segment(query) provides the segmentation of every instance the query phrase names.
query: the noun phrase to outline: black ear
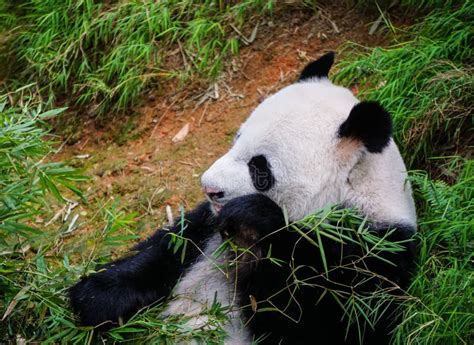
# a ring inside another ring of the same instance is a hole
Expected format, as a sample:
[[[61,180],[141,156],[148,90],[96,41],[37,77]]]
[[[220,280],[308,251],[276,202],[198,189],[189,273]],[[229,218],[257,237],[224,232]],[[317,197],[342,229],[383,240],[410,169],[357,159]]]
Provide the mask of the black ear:
[[[303,81],[312,78],[327,78],[329,71],[332,66],[334,62],[335,56],[335,52],[329,52],[322,56],[318,59],[310,63],[304,68],[299,77],[298,81]]]
[[[392,122],[390,114],[377,102],[369,101],[362,102],[354,106],[345,122],[340,127],[338,133],[339,137],[345,137],[360,140],[365,146],[369,152],[376,153],[380,153],[388,145],[392,132]]]

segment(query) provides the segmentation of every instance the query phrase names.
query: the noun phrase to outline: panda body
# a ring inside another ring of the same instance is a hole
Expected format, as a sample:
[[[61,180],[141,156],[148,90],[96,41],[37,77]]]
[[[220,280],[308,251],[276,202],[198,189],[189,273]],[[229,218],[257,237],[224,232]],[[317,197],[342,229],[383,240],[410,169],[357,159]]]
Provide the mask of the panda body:
[[[173,294],[174,298],[168,305],[162,316],[179,315],[184,315],[191,318],[186,324],[192,329],[197,329],[210,327],[206,313],[216,303],[225,308],[229,308],[227,315],[228,321],[223,327],[227,335],[225,343],[231,345],[250,344],[252,340],[252,336],[249,331],[243,325],[243,316],[239,307],[241,299],[241,297],[235,286],[235,279],[229,276],[227,272],[219,270],[219,266],[223,266],[228,253],[224,253],[216,258],[214,254],[222,243],[222,238],[219,232],[210,237],[203,250],[203,254],[189,269],[174,289]]]
[[[135,248],[136,254],[107,265],[103,271],[84,278],[70,290],[71,305],[85,325],[112,325],[120,319],[128,319],[141,308],[164,298],[170,299],[162,317],[181,314],[189,317],[187,324],[191,329],[212,327],[205,313],[216,303],[228,310],[228,321],[223,327],[227,334],[226,344],[248,344],[252,342],[294,344],[313,342],[316,337],[321,344],[357,344],[359,328],[347,325],[340,302],[325,294],[337,285],[346,299],[353,290],[367,295],[383,287],[396,295],[407,287],[414,263],[414,244],[408,241],[416,231],[416,213],[406,169],[397,147],[391,136],[391,122],[389,114],[376,102],[359,102],[349,90],[332,84],[327,77],[335,55],[328,53],[304,69],[298,82],[281,90],[260,104],[241,127],[231,148],[202,175],[201,182],[209,200],[185,215],[184,223],[169,231],[181,234],[192,242],[183,259],[170,251],[171,235],[162,229]],[[302,226],[298,232],[290,229],[287,222],[295,222],[331,204],[338,204],[355,208],[368,219],[373,233],[392,241],[406,241],[405,247],[397,253],[383,253],[385,261],[370,259],[359,261],[363,254],[358,246],[350,243],[336,243],[326,238],[322,240],[327,262],[323,262],[318,250],[311,242],[311,234]],[[395,308],[387,304],[388,312],[364,331],[364,344],[387,344],[397,320],[390,312]],[[216,256],[223,242],[229,239],[245,251],[235,253],[228,249]],[[284,264],[277,265],[269,259],[269,251]],[[360,274],[366,270],[377,274],[370,279]],[[324,276],[326,264],[334,268]]]

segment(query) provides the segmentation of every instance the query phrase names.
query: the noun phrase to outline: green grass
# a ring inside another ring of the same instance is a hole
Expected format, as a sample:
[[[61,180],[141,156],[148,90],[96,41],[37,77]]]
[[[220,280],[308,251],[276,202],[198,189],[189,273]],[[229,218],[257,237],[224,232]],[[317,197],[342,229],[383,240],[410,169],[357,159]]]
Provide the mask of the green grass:
[[[150,308],[131,320],[126,324],[100,336],[92,327],[77,327],[75,318],[68,305],[66,290],[75,283],[80,276],[92,272],[98,264],[112,261],[111,250],[118,249],[139,239],[135,220],[137,215],[118,208],[119,201],[96,201],[97,211],[83,220],[80,210],[75,209],[78,201],[86,201],[86,196],[77,188],[77,184],[87,179],[77,170],[61,162],[49,162],[49,156],[55,152],[56,138],[51,135],[46,120],[60,115],[65,109],[44,110],[44,105],[34,85],[30,85],[0,97],[0,339],[0,343],[40,341],[45,344],[60,343],[84,343],[128,340],[132,342],[187,342],[192,338],[201,339],[206,343],[221,343],[224,335],[220,325],[226,317],[227,310],[219,305],[213,305],[208,312],[210,324],[216,326],[212,329],[191,332],[186,324],[187,318],[177,316],[164,321],[160,316],[161,306]],[[76,237],[74,230],[90,225],[100,230]]]
[[[49,162],[45,161],[48,155],[53,152],[52,143],[47,136],[47,127],[44,121],[52,117],[58,116],[65,109],[59,109],[46,111],[42,111],[42,103],[37,101],[37,95],[32,92],[33,87],[27,86],[11,94],[0,95],[0,229],[4,231],[0,232],[0,244],[8,247],[13,244],[8,241],[11,233],[19,235],[29,231],[35,232],[34,228],[25,224],[19,225],[25,220],[31,219],[42,212],[48,205],[44,198],[46,193],[50,193],[57,201],[61,202],[65,200],[59,191],[59,187],[65,187],[80,196],[80,191],[74,183],[85,180],[76,169],[70,168],[61,163]],[[0,251],[5,248],[0,247]]]
[[[77,107],[86,108],[90,114],[101,115],[110,112],[124,111],[136,104],[140,96],[149,85],[167,77],[179,76],[183,78],[194,72],[206,77],[215,77],[221,69],[224,57],[231,53],[237,54],[242,37],[230,26],[241,27],[247,20],[251,31],[258,22],[251,17],[272,10],[274,3],[270,0],[229,2],[221,1],[141,1],[47,0],[43,1],[29,0],[0,0],[0,17],[5,19],[4,32],[9,48],[5,54],[10,65],[7,75],[8,82],[24,83],[37,82],[48,104],[66,102]]]
[[[56,244],[57,237],[45,232],[38,224],[44,223],[44,217],[52,211],[53,206],[65,201],[60,190],[69,190],[77,198],[81,198],[82,194],[75,184],[86,179],[80,172],[61,163],[48,162],[47,157],[54,152],[45,120],[60,114],[64,109],[44,111],[35,88],[31,86],[26,86],[16,92],[0,96],[0,273],[0,308],[2,312],[2,319],[15,319],[15,315],[21,315],[22,320],[27,321],[12,327],[12,323],[2,320],[0,328],[0,341],[5,341],[16,333],[23,334],[22,329],[28,325],[29,311],[34,311],[35,319],[49,308],[49,313],[42,318],[53,318],[58,312],[58,293],[64,289],[59,279],[49,280],[45,255],[47,249]],[[35,265],[35,269],[30,271],[31,265]],[[61,228],[58,232],[63,232],[67,229]],[[36,301],[29,305],[32,299]],[[37,254],[31,256],[32,251]],[[14,309],[18,305],[21,309]]]
[[[404,306],[403,322],[396,333],[396,344],[472,344],[474,337],[474,273],[472,265],[474,249],[474,178],[474,160],[465,160],[461,159],[458,168],[450,173],[457,173],[456,183],[449,185],[441,180],[431,181],[425,172],[414,172],[411,177],[418,203],[419,229],[419,271],[409,291],[409,297]]]
[[[391,111],[395,124],[395,137],[409,166],[427,168],[430,156],[460,153],[474,143],[468,130],[472,125],[474,79],[473,74],[472,58],[474,51],[472,47],[473,36],[474,6],[473,2],[466,2],[461,6],[454,9],[447,5],[433,12],[423,21],[400,33],[395,30],[395,44],[387,48],[366,49],[366,53],[360,53],[361,47],[351,47],[356,49],[356,56],[339,64],[340,70],[337,76],[337,80],[347,84],[355,82],[360,83],[363,90],[361,97],[380,101]]]

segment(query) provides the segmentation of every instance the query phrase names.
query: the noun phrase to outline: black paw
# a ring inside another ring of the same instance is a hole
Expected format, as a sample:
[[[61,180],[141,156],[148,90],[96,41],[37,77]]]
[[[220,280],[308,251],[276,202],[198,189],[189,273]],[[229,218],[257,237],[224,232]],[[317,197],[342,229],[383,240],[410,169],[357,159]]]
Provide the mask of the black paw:
[[[70,304],[75,314],[79,316],[82,325],[87,326],[99,326],[99,328],[104,330],[118,324],[120,319],[128,318],[128,314],[122,307],[121,299],[118,295],[114,282],[104,271],[81,279],[76,285],[69,289]]]
[[[135,289],[117,279],[113,270],[96,273],[82,279],[76,285],[69,289],[69,297],[71,306],[75,314],[79,316],[82,325],[87,326],[93,326],[97,327],[101,330],[106,330],[128,320],[132,316],[142,307],[146,305],[146,301],[156,299],[154,291],[142,291]]]
[[[246,244],[251,244],[265,236],[286,226],[282,210],[279,206],[266,196],[261,194],[252,194],[233,199],[224,205],[218,216],[217,221],[219,231],[224,239],[232,237]]]

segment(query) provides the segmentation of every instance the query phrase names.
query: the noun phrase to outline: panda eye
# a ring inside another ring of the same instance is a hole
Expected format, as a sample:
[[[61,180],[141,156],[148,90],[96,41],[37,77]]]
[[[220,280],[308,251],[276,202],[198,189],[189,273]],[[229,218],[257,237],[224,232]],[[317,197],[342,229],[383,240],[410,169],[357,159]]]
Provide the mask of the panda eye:
[[[258,155],[252,157],[248,163],[249,171],[253,184],[257,191],[261,192],[268,191],[275,183],[275,179],[272,173],[271,167],[267,159],[264,155]]]

